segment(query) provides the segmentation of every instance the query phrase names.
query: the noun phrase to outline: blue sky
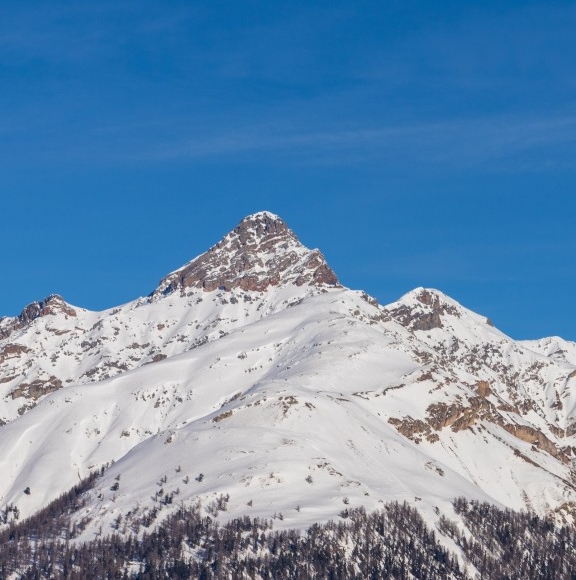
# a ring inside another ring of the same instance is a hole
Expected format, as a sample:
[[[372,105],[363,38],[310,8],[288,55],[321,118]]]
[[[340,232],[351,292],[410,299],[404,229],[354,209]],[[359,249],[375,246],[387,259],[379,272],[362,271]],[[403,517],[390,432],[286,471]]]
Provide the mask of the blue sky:
[[[574,311],[576,197],[576,2],[356,1],[103,1],[5,2],[0,27],[0,198],[1,202],[0,315],[15,315],[28,303],[56,292],[75,305],[101,310],[149,293],[163,275],[207,249],[248,214],[265,208],[282,216],[307,246],[320,248],[344,284],[367,291],[386,304],[417,286],[437,287],[472,309],[489,316],[500,329],[518,339],[557,334],[576,341],[576,315]]]

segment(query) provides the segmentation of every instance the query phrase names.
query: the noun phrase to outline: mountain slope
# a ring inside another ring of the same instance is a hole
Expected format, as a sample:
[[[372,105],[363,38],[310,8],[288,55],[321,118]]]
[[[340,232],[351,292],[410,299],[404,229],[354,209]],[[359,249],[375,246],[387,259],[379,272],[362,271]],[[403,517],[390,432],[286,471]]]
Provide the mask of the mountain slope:
[[[266,316],[306,297],[341,286],[319,251],[306,249],[281,219],[265,211],[245,219],[219,243],[175,272],[166,276],[149,296],[103,312],[91,312],[68,304],[59,296],[54,295],[26,307],[18,318],[0,318],[0,424],[6,423],[23,414],[47,394],[65,386],[98,381],[194,348],[237,327]]]
[[[514,508],[526,507],[566,519],[573,519],[576,496],[573,456],[576,451],[574,402],[576,367],[567,360],[546,356],[534,346],[513,341],[482,318],[435,290],[418,289],[385,308],[363,293],[343,288],[318,251],[306,249],[278,216],[264,212],[250,216],[210,250],[164,278],[154,293],[115,309],[95,314],[69,305],[57,296],[30,308],[18,319],[1,319],[1,414],[6,424],[0,428],[0,495],[2,506],[17,506],[21,517],[30,515],[95,469],[106,468],[75,521],[84,523],[83,538],[124,525],[128,531],[144,513],[161,520],[180,502],[195,503],[214,517],[227,518],[244,514],[276,518],[274,525],[303,527],[338,515],[346,506],[374,508],[389,500],[406,501],[417,506],[431,523],[442,513],[452,513],[452,498],[461,495]]]

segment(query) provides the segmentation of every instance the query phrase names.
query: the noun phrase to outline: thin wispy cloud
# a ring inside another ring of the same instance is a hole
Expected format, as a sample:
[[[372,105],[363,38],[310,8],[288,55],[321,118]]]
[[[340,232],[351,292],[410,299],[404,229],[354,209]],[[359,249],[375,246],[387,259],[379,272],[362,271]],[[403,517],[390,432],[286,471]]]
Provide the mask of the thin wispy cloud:
[[[280,156],[288,164],[318,164],[335,163],[364,164],[376,161],[406,164],[483,167],[488,170],[501,169],[501,165],[535,170],[548,168],[551,162],[572,169],[576,167],[576,116],[569,115],[553,118],[529,119],[516,118],[462,119],[420,124],[393,125],[376,128],[355,128],[323,130],[289,130],[285,124],[272,123],[231,130],[225,128],[197,129],[192,137],[182,135],[193,122],[171,118],[151,120],[145,123],[134,121],[79,127],[78,132],[58,135],[58,126],[38,113],[29,119],[14,119],[0,126],[0,133],[12,137],[23,131],[39,133],[39,144],[49,136],[53,137],[49,151],[38,151],[38,156],[46,160],[59,158],[69,161],[92,158],[96,164],[124,161],[161,163],[176,160],[221,160],[239,158],[249,162],[253,155]]]
[[[400,166],[478,167],[491,163],[490,169],[537,169],[558,165],[573,169],[576,153],[576,118],[566,101],[555,116],[543,107],[519,107],[516,113],[485,110],[484,101],[508,99],[523,92],[528,97],[538,78],[507,75],[509,62],[540,62],[529,46],[525,57],[518,51],[535,19],[530,10],[491,11],[471,24],[464,13],[433,25],[408,11],[393,14],[412,25],[382,34],[389,21],[386,9],[353,10],[347,5],[286,7],[256,15],[232,6],[226,28],[219,26],[220,13],[210,5],[175,3],[168,11],[159,1],[144,4],[126,0],[93,4],[33,3],[31,9],[11,8],[0,25],[0,62],[23,64],[21,77],[28,91],[22,95],[16,83],[8,83],[0,100],[0,131],[6,138],[0,146],[0,158],[12,165],[16,151],[27,151],[25,162],[134,163],[241,159],[251,163],[256,156],[275,157],[286,165],[378,164]],[[573,13],[567,8],[551,10],[544,30],[535,31],[534,42],[540,43],[549,30]],[[558,83],[563,82],[570,58],[554,59]],[[486,40],[492,33],[499,43],[493,47]],[[564,26],[558,36],[567,44]]]
[[[0,26],[0,61],[8,65],[20,65],[25,62],[38,60],[55,64],[65,64],[104,60],[127,51],[133,43],[139,42],[143,47],[159,38],[169,38],[176,34],[181,34],[182,27],[195,13],[194,7],[181,5],[167,12],[162,5],[149,4],[145,6],[130,0],[114,1],[103,0],[97,3],[32,2],[24,7],[17,5],[4,9]]]
[[[359,151],[368,159],[394,157],[404,157],[407,162],[423,162],[451,164],[464,162],[472,165],[518,157],[531,152],[545,151],[557,147],[568,148],[576,165],[576,116],[564,116],[555,118],[529,119],[496,118],[488,119],[471,119],[376,128],[339,129],[322,131],[283,132],[277,128],[268,126],[249,127],[244,130],[192,138],[175,143],[166,143],[155,150],[134,152],[133,156],[159,160],[185,158],[215,158],[261,152],[272,154],[276,152],[291,152],[297,160],[299,152],[309,160],[317,156],[320,161],[326,154],[338,161],[355,160]]]

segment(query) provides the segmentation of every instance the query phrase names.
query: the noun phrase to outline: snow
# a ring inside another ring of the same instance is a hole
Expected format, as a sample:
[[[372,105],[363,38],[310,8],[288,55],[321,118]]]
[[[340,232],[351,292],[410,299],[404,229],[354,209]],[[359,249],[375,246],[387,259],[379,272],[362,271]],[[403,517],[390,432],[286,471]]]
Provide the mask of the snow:
[[[554,336],[536,340],[528,340],[519,342],[525,347],[545,356],[553,359],[559,362],[566,362],[572,365],[576,365],[576,343]]]

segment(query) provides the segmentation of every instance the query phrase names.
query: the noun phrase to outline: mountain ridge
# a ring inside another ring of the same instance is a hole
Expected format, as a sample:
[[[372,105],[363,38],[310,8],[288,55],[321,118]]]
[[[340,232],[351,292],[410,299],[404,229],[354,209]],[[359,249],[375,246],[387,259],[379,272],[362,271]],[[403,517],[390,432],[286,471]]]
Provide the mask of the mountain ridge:
[[[432,524],[440,514],[453,514],[451,501],[459,495],[516,509],[526,508],[570,522],[576,515],[576,366],[572,363],[570,342],[515,342],[482,317],[435,289],[418,288],[384,307],[364,293],[342,287],[318,250],[307,250],[279,217],[264,211],[248,217],[208,251],[164,277],[151,295],[99,313],[73,307],[55,295],[25,310],[26,316],[0,320],[0,329],[13,329],[0,340],[0,446],[8,451],[0,460],[0,506],[17,506],[22,518],[31,515],[95,469],[105,472],[88,496],[88,511],[74,516],[78,522],[91,515],[82,539],[99,528],[114,529],[116,518],[135,522],[136,514],[158,512],[167,517],[175,501],[197,502],[208,514],[219,496],[229,496],[226,511],[215,510],[220,518],[248,515],[275,517],[275,525],[302,527],[337,516],[344,506],[376,508],[385,500],[406,501],[418,508]]]

